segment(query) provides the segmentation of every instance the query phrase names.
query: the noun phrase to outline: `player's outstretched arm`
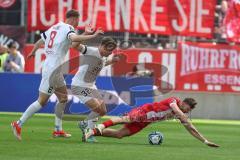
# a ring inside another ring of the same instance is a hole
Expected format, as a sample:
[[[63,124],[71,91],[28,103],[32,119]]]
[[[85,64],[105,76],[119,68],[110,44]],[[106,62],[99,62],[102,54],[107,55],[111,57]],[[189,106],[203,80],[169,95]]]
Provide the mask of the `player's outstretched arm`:
[[[86,26],[85,25],[85,29],[84,32],[80,35],[84,36],[85,35],[90,35],[94,34],[94,29],[90,24]],[[73,48],[81,51],[82,47],[81,44],[83,41],[79,42],[72,42],[71,48]]]
[[[44,45],[44,41],[41,39],[39,39],[34,45],[33,49],[32,50],[28,56],[26,57],[29,58],[34,57],[37,50],[43,45]]]
[[[181,120],[181,122],[191,135],[192,135],[198,139],[202,142],[211,147],[218,147],[220,146],[216,144],[209,141],[204,137],[200,134],[200,133],[188,119],[187,122],[182,122]]]
[[[172,108],[177,117],[181,122],[190,134],[202,142],[211,147],[218,147],[220,146],[216,144],[209,141],[202,135],[200,133],[194,126],[190,121],[186,115],[181,111],[177,105],[178,104],[173,103],[172,105],[171,103],[171,108]]]
[[[96,37],[100,34],[103,34],[104,33],[102,29],[98,28],[100,29],[97,29],[95,33],[91,35],[81,35],[73,34],[69,35],[69,39],[70,38],[72,42],[79,42],[92,39]]]

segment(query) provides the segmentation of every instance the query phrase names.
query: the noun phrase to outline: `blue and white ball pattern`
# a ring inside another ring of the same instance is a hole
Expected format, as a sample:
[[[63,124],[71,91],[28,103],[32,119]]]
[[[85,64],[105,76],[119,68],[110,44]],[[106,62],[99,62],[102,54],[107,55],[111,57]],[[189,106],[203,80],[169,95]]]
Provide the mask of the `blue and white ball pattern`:
[[[164,137],[162,133],[160,132],[155,131],[151,133],[148,135],[149,144],[154,145],[160,145],[163,141]]]

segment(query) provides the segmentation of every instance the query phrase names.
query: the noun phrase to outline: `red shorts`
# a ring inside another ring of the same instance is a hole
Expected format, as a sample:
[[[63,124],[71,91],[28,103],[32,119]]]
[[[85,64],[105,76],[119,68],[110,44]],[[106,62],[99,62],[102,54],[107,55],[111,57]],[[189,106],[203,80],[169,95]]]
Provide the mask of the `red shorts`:
[[[144,128],[149,124],[152,122],[147,121],[147,118],[146,113],[142,110],[138,108],[136,108],[134,109],[127,114],[128,117],[129,115],[131,122],[132,123],[128,123],[123,126],[128,129],[130,131],[130,135],[132,135],[140,131]]]
[[[148,122],[147,119],[147,115],[145,111],[140,108],[136,108],[132,110],[126,115],[129,116],[131,122]]]
[[[137,133],[143,129],[152,122],[130,122],[132,123],[128,123],[123,126],[128,129],[130,131],[130,135],[129,136],[133,135],[133,134]]]

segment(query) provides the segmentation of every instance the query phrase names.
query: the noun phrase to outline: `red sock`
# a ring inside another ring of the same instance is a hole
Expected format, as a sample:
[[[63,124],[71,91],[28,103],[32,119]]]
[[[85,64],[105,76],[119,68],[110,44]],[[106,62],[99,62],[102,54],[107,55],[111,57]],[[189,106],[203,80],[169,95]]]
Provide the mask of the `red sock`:
[[[111,127],[109,126],[113,126],[113,121],[112,120],[108,120],[102,123],[105,127],[106,128]]]
[[[98,134],[98,132],[96,128],[93,129],[93,134],[96,135]]]

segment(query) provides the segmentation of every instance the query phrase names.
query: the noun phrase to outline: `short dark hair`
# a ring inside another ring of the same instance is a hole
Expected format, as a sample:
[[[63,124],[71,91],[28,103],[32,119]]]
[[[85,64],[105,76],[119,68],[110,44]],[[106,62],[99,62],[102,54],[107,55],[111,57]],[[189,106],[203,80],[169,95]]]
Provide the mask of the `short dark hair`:
[[[75,17],[79,17],[80,15],[78,11],[73,9],[72,9],[68,11],[67,10],[66,17],[66,18]]]
[[[13,41],[11,42],[7,45],[8,48],[12,48],[13,46],[17,47],[17,43]]]
[[[195,99],[191,98],[186,98],[182,101],[187,104],[192,108],[190,109],[194,109],[196,107],[197,103]]]
[[[101,45],[103,46],[107,46],[108,47],[109,45],[109,49],[111,45],[111,48],[115,49],[117,47],[117,43],[113,38],[109,37],[103,37],[101,41]]]

